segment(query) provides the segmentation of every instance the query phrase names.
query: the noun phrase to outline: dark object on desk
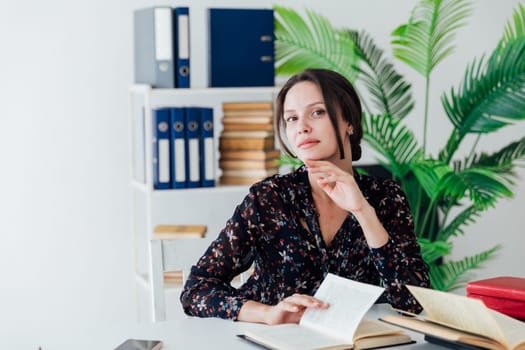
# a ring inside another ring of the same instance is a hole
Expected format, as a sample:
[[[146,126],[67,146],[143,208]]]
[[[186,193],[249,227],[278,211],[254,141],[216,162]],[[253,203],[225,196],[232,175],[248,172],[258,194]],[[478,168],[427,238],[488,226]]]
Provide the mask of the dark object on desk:
[[[525,320],[525,278],[512,277],[506,276],[501,276],[482,280],[472,281],[468,283],[466,289],[468,297],[482,300],[487,307],[494,310],[515,318],[521,320]]]
[[[237,334],[236,336],[246,341],[251,343],[252,344],[256,347],[260,349],[271,349],[261,344],[249,337],[243,334]]]
[[[272,9],[223,9],[211,8],[209,12],[209,65],[210,87],[237,87],[260,86],[274,86],[275,69],[274,64],[274,18]]]
[[[237,334],[237,338],[238,337],[248,342],[249,342],[255,346],[260,349],[272,350],[276,349],[272,347],[268,347],[262,344],[256,340],[244,334]],[[413,340],[407,340],[396,344],[383,345],[381,346],[375,347],[359,348],[362,349],[371,350],[383,348],[393,347],[397,347],[403,345],[415,344],[417,342]],[[464,349],[467,350],[478,350],[476,349]],[[332,347],[329,348],[332,349]]]
[[[424,340],[430,343],[449,348],[457,350],[485,350],[486,348],[476,346],[449,340],[442,338],[426,334],[424,337]]]
[[[161,350],[163,345],[162,341],[156,340],[147,340],[131,339],[127,339],[127,340],[115,348],[114,350]]]

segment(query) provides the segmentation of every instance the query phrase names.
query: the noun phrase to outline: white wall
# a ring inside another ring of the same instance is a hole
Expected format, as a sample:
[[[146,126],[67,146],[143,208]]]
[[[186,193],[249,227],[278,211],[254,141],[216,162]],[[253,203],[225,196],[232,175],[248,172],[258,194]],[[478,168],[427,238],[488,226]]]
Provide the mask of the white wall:
[[[35,1],[2,1],[0,7],[0,150],[2,169],[0,173],[0,279],[0,320],[27,319],[42,320],[51,319],[120,320],[135,318],[129,166],[127,88],[132,82],[132,9],[153,5],[151,1],[97,0],[77,2],[63,0]],[[430,149],[435,151],[449,130],[448,123],[441,111],[439,97],[462,80],[465,64],[493,47],[501,34],[503,26],[517,4],[518,0],[477,1],[469,26],[459,33],[457,54],[439,67],[432,83],[432,107]],[[525,242],[522,230],[524,222],[523,213],[525,172],[521,170],[514,200],[502,202],[470,229],[466,239],[458,241],[454,253],[458,258],[500,242],[504,248],[498,258],[490,262],[487,269],[479,272],[477,277],[502,274],[525,276],[520,260]],[[336,26],[366,29],[387,50],[391,30],[408,19],[410,10],[417,1],[349,1],[325,0],[293,1],[279,2],[297,9],[312,8],[331,19]],[[246,7],[244,1],[217,1],[191,0],[192,86],[206,86],[205,51],[205,8],[218,5]],[[418,105],[409,122],[417,132],[421,126],[423,80],[399,64],[398,68],[412,80]],[[523,136],[525,129],[523,123],[494,137],[481,139],[487,151]],[[252,6],[270,6],[272,1],[253,1]],[[183,5],[187,3],[158,1],[154,4]]]

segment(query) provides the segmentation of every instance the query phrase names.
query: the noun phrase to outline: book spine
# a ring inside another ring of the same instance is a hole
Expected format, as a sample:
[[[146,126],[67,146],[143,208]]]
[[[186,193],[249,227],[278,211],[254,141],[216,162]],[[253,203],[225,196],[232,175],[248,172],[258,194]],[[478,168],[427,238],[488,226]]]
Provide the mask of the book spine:
[[[175,31],[177,39],[175,47],[176,57],[176,74],[177,88],[190,88],[190,45],[189,22],[189,7],[178,7],[174,9],[175,25]]]
[[[155,189],[169,189],[171,184],[170,183],[170,108],[162,108],[153,110],[153,126],[153,136],[152,140],[153,144],[153,184]]]
[[[200,187],[200,159],[199,161],[200,153],[199,148],[200,130],[199,132],[200,120],[199,109],[195,107],[186,108],[186,171],[187,187],[190,188]]]
[[[213,110],[212,108],[200,108],[200,128],[201,132],[200,143],[200,160],[201,182],[201,187],[213,187],[215,184],[215,158],[214,156],[215,152],[214,133]]]
[[[171,188],[185,188],[186,186],[186,131],[185,113],[184,108],[174,107],[171,110],[171,141],[172,139],[171,148]]]

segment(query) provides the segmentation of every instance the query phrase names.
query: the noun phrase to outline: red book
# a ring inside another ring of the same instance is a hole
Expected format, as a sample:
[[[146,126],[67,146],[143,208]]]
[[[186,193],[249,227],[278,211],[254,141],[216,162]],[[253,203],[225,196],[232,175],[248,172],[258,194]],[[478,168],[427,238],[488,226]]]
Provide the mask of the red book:
[[[469,297],[480,299],[484,302],[487,307],[507,315],[521,320],[525,320],[525,278],[504,276],[469,282],[466,287],[467,295]]]

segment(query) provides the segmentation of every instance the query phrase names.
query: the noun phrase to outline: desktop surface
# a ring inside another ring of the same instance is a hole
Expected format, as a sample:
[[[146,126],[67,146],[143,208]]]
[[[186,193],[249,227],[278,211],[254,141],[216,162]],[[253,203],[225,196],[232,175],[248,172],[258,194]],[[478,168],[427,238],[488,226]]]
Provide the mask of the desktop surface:
[[[11,349],[52,350],[73,349],[78,350],[89,349],[112,350],[128,338],[162,340],[164,344],[163,350],[188,349],[218,349],[243,350],[258,349],[258,347],[236,336],[242,334],[245,330],[265,326],[258,324],[232,321],[213,318],[199,318],[189,317],[181,314],[179,319],[154,323],[124,322],[100,322],[94,323],[80,322],[52,322],[40,323],[28,321],[24,322],[15,322],[0,331],[0,348]],[[438,345],[425,342],[423,335],[406,330],[417,343],[403,346],[397,348],[408,350],[435,350],[444,348]],[[387,305],[376,305],[368,312],[367,317],[378,318],[387,313],[392,312]]]

